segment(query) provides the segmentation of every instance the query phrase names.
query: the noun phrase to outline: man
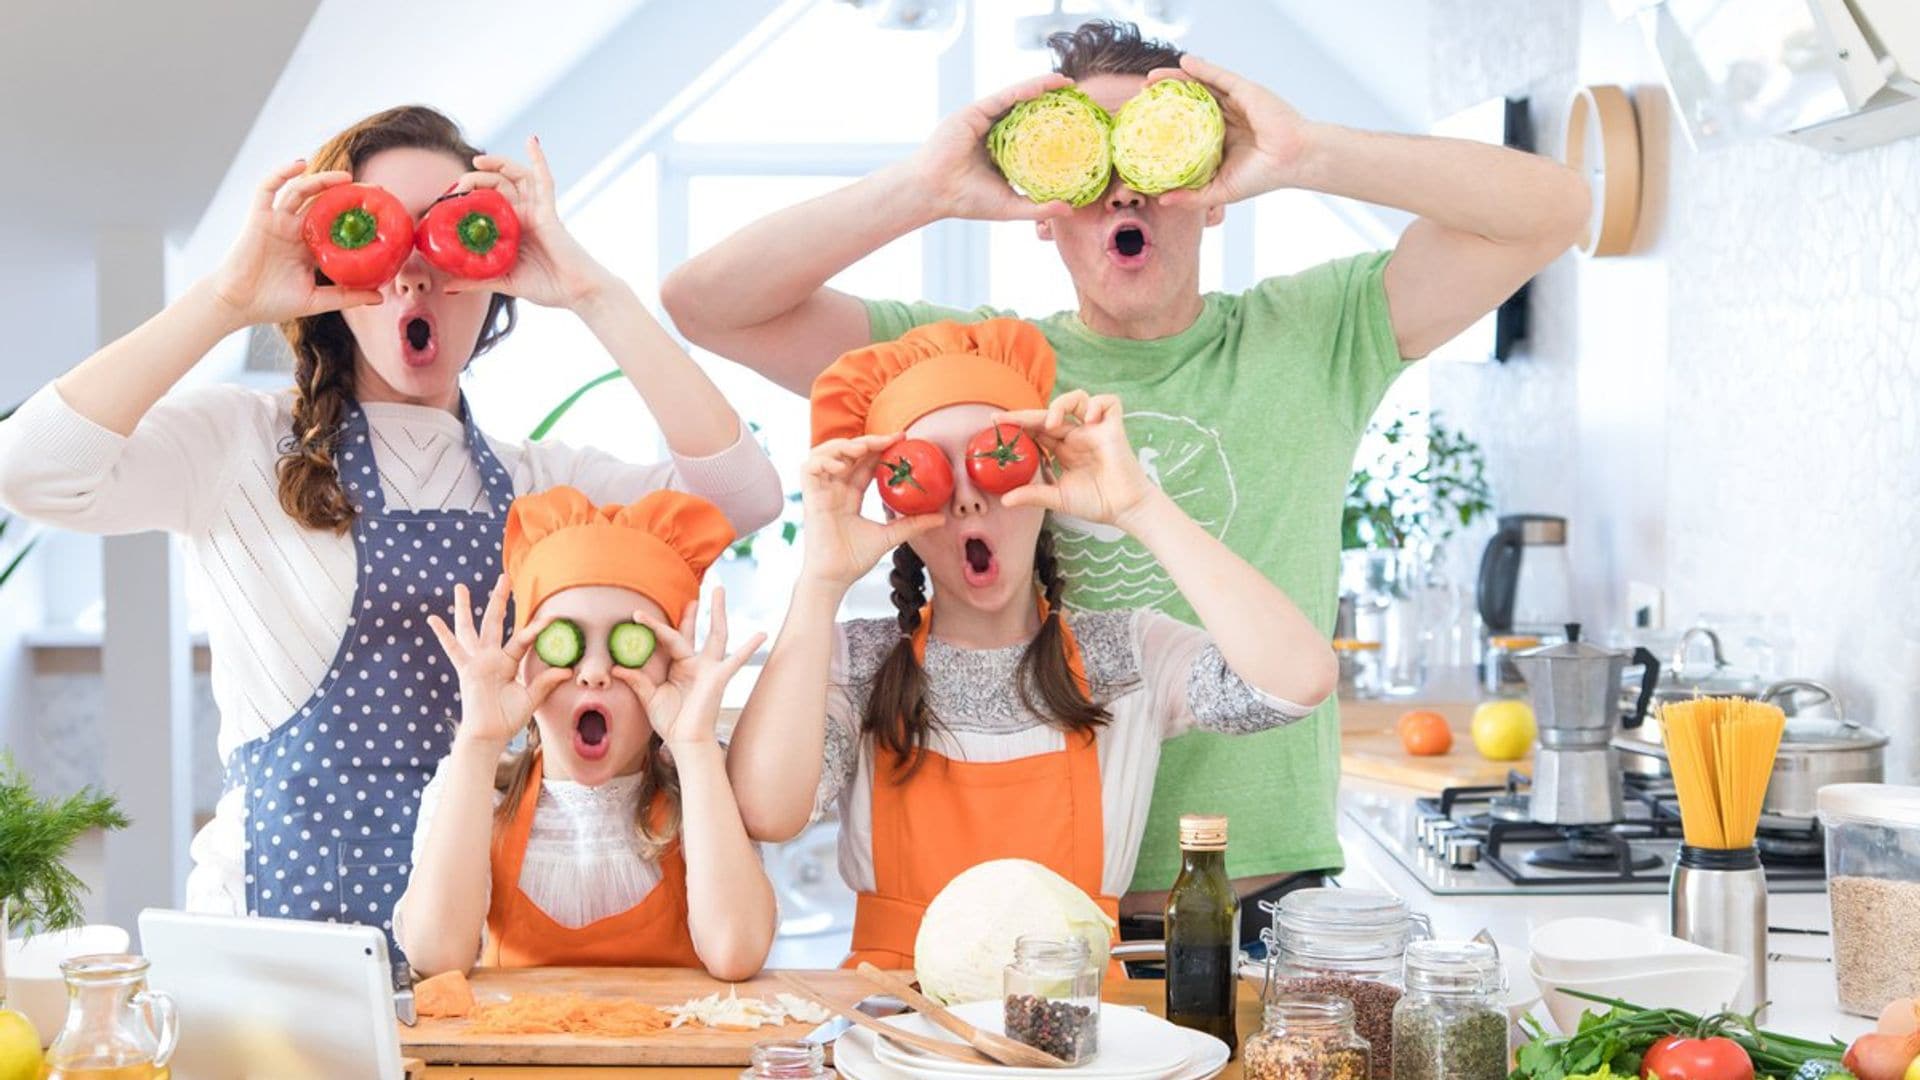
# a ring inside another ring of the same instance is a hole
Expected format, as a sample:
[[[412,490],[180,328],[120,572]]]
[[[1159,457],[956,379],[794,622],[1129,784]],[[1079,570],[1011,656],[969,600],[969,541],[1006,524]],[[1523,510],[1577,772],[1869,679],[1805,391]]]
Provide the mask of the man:
[[[1544,159],[1478,143],[1357,131],[1309,121],[1267,89],[1120,24],[1094,21],[1050,39],[1057,72],[1002,91],[944,120],[913,156],[840,190],[758,221],[677,270],[662,287],[665,306],[688,338],[804,395],[816,374],[840,354],[929,322],[994,314],[847,296],[823,282],[893,239],[943,218],[1033,219],[1039,239],[1052,243],[1074,280],[1078,309],[1036,320],[1058,352],[1058,393],[1075,388],[1118,394],[1127,406],[1127,431],[1149,472],[1190,514],[1275,580],[1327,631],[1334,617],[1342,494],[1361,432],[1405,360],[1423,356],[1491,310],[1571,244],[1588,220],[1587,190],[1572,171]],[[1180,812],[1228,813],[1234,823],[1228,863],[1244,902],[1275,895],[1343,864],[1333,816],[1338,773],[1338,719],[1331,703],[1299,725],[1253,737],[1188,736],[1166,747],[1138,868],[1123,914],[1155,918],[1179,865],[1175,823]],[[1146,198],[1114,178],[1103,197],[1089,206],[1035,205],[1011,189],[983,150],[988,127],[1017,102],[1070,82],[1112,112],[1156,78],[1193,78],[1212,90],[1228,120],[1223,164],[1206,188]],[[1290,186],[1355,198],[1415,214],[1394,250],[1341,259],[1234,295],[1200,294],[1199,253],[1203,228],[1220,223],[1226,205]],[[1067,602],[1082,608],[1151,605],[1192,620],[1165,574],[1134,542],[1087,524],[1057,520],[1060,555],[1076,585]]]

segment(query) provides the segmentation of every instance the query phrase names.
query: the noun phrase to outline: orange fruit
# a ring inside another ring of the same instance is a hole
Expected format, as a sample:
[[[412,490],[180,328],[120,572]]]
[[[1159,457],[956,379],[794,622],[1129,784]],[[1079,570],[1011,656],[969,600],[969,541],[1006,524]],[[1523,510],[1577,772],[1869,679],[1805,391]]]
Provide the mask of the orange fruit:
[[[1413,710],[1401,715],[1397,725],[1397,731],[1404,749],[1410,754],[1417,756],[1434,756],[1446,754],[1451,748],[1453,739],[1449,724],[1443,715],[1429,710]]]

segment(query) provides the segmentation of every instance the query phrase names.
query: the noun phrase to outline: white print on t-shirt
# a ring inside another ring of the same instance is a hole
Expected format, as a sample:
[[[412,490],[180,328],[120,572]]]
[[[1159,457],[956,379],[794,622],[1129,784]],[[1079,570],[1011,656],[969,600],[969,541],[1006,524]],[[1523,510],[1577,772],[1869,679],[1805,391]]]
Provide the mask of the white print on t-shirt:
[[[1149,479],[1163,489],[1180,508],[1216,538],[1223,540],[1238,504],[1232,469],[1216,431],[1185,417],[1153,412],[1130,412],[1124,417],[1128,436]],[[1155,607],[1177,594],[1170,579],[1144,547],[1114,527],[1057,514],[1052,519],[1057,538],[1057,554],[1070,585],[1067,596],[1070,606],[1094,609]]]

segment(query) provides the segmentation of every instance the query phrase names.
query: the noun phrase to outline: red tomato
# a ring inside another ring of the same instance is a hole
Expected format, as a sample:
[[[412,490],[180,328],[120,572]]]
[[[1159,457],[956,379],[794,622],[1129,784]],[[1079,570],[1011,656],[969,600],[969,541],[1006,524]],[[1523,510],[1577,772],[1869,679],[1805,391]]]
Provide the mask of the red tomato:
[[[1398,725],[1398,732],[1404,748],[1409,754],[1417,756],[1436,756],[1446,754],[1451,748],[1453,742],[1449,724],[1443,715],[1429,711],[1411,711],[1402,716]]]
[[[1676,1035],[1656,1043],[1645,1055],[1642,1065],[1642,1074],[1660,1080],[1754,1080],[1755,1072],[1750,1056],[1738,1043],[1724,1037],[1698,1038]]]
[[[906,439],[895,443],[883,455],[874,475],[883,503],[902,515],[915,515],[938,512],[947,504],[953,493],[954,480],[946,455],[940,448],[924,440]]]
[[[995,494],[1002,494],[1031,481],[1037,470],[1040,460],[1039,448],[1025,431],[1012,425],[996,424],[972,437],[966,447],[966,470],[973,483],[983,490]]]

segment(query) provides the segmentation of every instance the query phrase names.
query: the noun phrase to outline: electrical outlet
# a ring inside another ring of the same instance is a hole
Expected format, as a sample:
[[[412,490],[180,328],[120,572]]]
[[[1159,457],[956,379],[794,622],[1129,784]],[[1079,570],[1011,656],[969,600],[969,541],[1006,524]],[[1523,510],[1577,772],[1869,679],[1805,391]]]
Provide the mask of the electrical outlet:
[[[1663,590],[1659,586],[1644,582],[1632,581],[1627,586],[1627,604],[1628,624],[1635,629],[1662,629],[1665,621]]]

